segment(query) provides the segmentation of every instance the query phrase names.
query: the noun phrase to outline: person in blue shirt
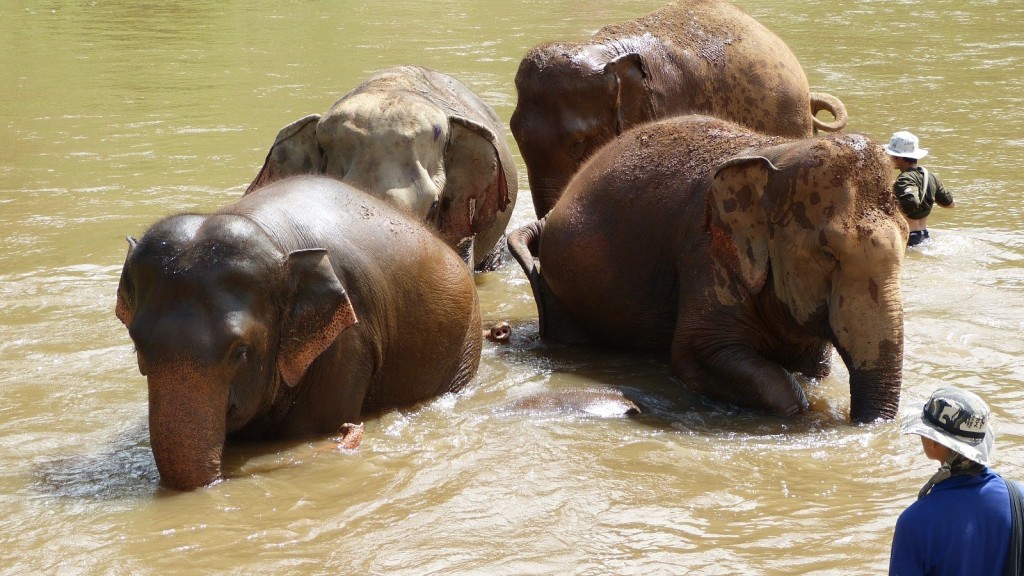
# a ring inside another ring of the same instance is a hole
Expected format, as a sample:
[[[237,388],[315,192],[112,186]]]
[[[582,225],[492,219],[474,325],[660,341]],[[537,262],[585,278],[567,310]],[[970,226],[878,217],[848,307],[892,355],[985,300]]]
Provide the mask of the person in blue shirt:
[[[997,576],[1003,573],[1009,551],[1012,526],[1009,492],[1002,478],[988,468],[994,445],[993,431],[990,423],[991,411],[985,402],[974,393],[954,387],[942,387],[935,391],[923,405],[919,405],[902,419],[901,428],[904,433],[919,435],[925,456],[941,463],[940,468],[921,489],[917,500],[901,513],[896,524],[891,550],[889,574],[901,576],[930,575],[974,575]]]

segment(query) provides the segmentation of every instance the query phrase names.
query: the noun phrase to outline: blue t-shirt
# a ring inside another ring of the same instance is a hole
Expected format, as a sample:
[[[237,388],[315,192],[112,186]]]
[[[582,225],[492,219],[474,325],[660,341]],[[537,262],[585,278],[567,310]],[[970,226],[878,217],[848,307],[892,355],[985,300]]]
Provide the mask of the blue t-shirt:
[[[928,494],[911,504],[899,517],[896,524],[890,559],[889,575],[902,576],[928,575],[933,576],[997,576],[1002,574],[1007,556],[1011,531],[1011,516],[1009,495],[1003,479],[986,468],[981,474],[970,476],[955,476],[936,484]]]

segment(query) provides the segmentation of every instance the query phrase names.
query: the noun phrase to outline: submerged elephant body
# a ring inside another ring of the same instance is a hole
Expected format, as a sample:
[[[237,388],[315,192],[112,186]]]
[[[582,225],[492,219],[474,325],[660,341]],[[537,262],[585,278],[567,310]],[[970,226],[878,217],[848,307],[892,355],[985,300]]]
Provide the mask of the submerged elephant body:
[[[764,133],[793,137],[810,136],[815,128],[834,132],[846,125],[846,109],[839,100],[827,94],[811,93],[801,65],[783,41],[751,16],[725,0],[681,0],[635,20],[602,27],[588,43],[559,42],[535,46],[521,61],[515,80],[519,100],[509,124],[525,161],[537,217],[543,217],[555,204],[565,184],[582,163],[602,145],[629,128],[648,121],[681,114],[706,114],[736,122]],[[820,109],[834,114],[835,122],[827,125],[814,117]]]
[[[632,129],[601,150],[576,175],[548,216],[509,235],[509,247],[530,278],[540,314],[542,336],[559,340],[648,350],[668,354],[673,373],[687,386],[714,399],[788,415],[807,408],[807,400],[792,372],[818,379],[828,374],[833,345],[850,370],[851,418],[859,421],[895,416],[899,400],[903,345],[903,316],[900,289],[900,271],[907,229],[890,194],[891,168],[880,148],[859,134],[799,139],[765,136],[725,121],[699,116],[671,118]]]
[[[356,422],[363,413],[414,403],[462,387],[477,371],[482,343],[479,306],[471,273],[457,255],[423,226],[397,210],[345,184],[323,177],[296,177],[270,185],[210,215],[173,215],[154,224],[138,242],[132,241],[120,280],[116,311],[136,346],[140,371],[148,380],[152,448],[162,479],[173,488],[192,489],[220,478],[220,459],[225,438],[278,439],[337,433],[346,422]]]
[[[458,80],[433,70],[414,66],[400,66],[380,72],[336,101],[325,115],[309,115],[281,129],[260,171],[248,188],[248,193],[280,178],[300,174],[328,174],[408,211],[435,228],[448,244],[455,247],[467,238],[474,238],[471,262],[478,270],[492,269],[499,264],[503,250],[501,241],[515,205],[518,187],[515,163],[507,144],[503,124],[492,108]]]

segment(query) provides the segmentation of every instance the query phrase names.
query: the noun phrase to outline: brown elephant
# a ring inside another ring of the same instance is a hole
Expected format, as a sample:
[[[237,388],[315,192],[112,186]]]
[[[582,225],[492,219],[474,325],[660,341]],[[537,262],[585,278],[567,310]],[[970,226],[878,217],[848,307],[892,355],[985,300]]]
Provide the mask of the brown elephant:
[[[792,137],[811,136],[814,130],[839,131],[847,122],[846,109],[838,99],[825,93],[811,93],[802,66],[783,41],[751,16],[726,0],[680,0],[638,19],[601,28],[588,42],[558,42],[539,45],[530,50],[521,62],[515,78],[518,100],[509,125],[525,162],[536,214],[541,218],[552,208],[570,177],[588,157],[609,140],[638,124],[679,114],[706,114],[730,120],[764,133]],[[834,115],[834,123],[825,123],[814,116],[822,109]]]
[[[894,417],[899,403],[903,348],[903,314],[899,277],[908,229],[891,194],[892,168],[881,148],[863,136],[839,134],[798,139],[763,135],[735,124],[705,116],[681,116],[634,128],[600,150],[572,179],[561,199],[546,217],[509,234],[509,249],[528,274],[538,306],[544,338],[668,353],[671,371],[688,387],[712,399],[790,416],[809,407],[806,397],[793,372],[820,379],[829,373],[833,345],[850,371],[851,419],[859,421]]]
[[[137,353],[139,370],[148,380],[151,446],[163,482],[176,489],[192,489],[220,479],[222,450],[226,437],[251,440],[286,439],[338,433],[363,414],[417,402],[463,387],[476,373],[483,342],[475,282],[465,263],[423,225],[402,212],[346,184],[324,177],[294,177],[271,184],[210,215],[186,214],[168,217],[151,226],[138,242],[131,238],[117,293],[116,315],[127,328]]]
[[[380,72],[337,100],[325,115],[309,115],[282,128],[267,155],[262,169],[247,189],[247,194],[282,177],[300,174],[327,174],[384,199],[426,221],[450,246],[469,253],[466,258],[478,270],[492,270],[501,264],[504,253],[503,235],[516,203],[518,184],[515,162],[507,143],[503,124],[492,108],[462,83],[447,75],[419,66],[400,66]],[[472,247],[459,246],[467,238],[472,239]]]

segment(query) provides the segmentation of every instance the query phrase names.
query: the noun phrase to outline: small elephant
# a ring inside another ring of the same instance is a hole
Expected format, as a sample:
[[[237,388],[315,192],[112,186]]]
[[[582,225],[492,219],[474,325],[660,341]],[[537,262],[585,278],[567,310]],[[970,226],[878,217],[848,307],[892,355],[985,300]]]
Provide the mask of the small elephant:
[[[851,419],[861,421],[895,417],[899,402],[903,353],[903,311],[899,278],[908,230],[891,193],[892,170],[884,151],[864,136],[839,134],[798,139],[764,135],[732,123],[704,116],[681,116],[654,122],[626,132],[586,162],[547,217],[509,234],[509,249],[527,273],[537,302],[542,337],[572,343],[587,343],[667,353],[672,373],[691,389],[710,398],[788,416],[808,409],[808,401],[793,372],[820,379],[829,373],[833,345],[850,372]]]
[[[680,0],[640,18],[603,27],[588,42],[557,42],[535,46],[523,57],[514,81],[519,98],[509,125],[525,162],[536,215],[541,218],[553,207],[570,177],[596,149],[634,125],[679,114],[707,114],[736,122],[764,133],[794,137],[810,136],[814,130],[837,131],[845,126],[848,116],[842,102],[829,94],[809,92],[808,82],[799,61],[782,40],[746,12],[726,0]],[[825,123],[814,116],[822,109],[834,115],[834,123]]]
[[[453,249],[465,238],[474,238],[469,261],[477,270],[493,270],[502,263],[504,251],[503,235],[516,203],[518,184],[515,163],[507,144],[503,124],[492,108],[457,79],[429,69],[415,66],[400,66],[380,72],[336,101],[325,115],[309,115],[281,129],[258,175],[248,187],[246,194],[281,178],[299,174],[327,174],[388,201],[429,223]]]
[[[420,401],[461,388],[476,374],[482,347],[481,319],[473,275],[457,255],[418,221],[387,204],[335,179],[308,176],[290,178],[271,184],[210,215],[180,214],[158,221],[137,241],[131,238],[117,293],[116,315],[127,328],[137,353],[139,370],[148,380],[151,446],[162,481],[175,489],[189,490],[221,478],[221,454],[226,437],[253,440],[297,438],[340,433],[363,414]]]

